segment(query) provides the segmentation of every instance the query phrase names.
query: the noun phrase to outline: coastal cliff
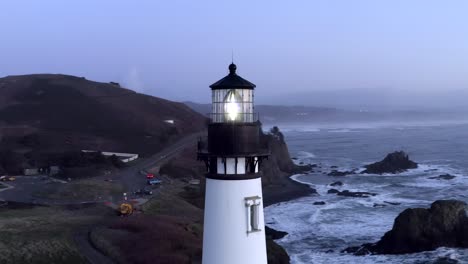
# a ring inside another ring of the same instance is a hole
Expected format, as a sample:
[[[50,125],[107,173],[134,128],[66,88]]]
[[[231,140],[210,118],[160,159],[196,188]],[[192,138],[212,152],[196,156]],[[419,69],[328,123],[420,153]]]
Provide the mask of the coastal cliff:
[[[264,205],[267,206],[276,203],[289,200],[316,193],[316,190],[306,185],[294,181],[289,178],[291,175],[306,172],[311,169],[310,165],[301,166],[294,164],[290,156],[287,144],[284,139],[284,136],[277,127],[273,127],[270,132],[262,135],[262,141],[269,146],[271,153],[270,158],[262,163],[262,180],[264,196]]]

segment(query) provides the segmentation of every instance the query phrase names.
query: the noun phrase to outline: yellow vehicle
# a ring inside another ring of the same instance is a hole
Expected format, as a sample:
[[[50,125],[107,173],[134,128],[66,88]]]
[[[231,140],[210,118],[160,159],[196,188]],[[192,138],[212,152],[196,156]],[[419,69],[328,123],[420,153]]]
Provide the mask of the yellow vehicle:
[[[0,176],[0,181],[14,181],[17,179],[14,177],[4,176]]]
[[[132,214],[134,210],[133,205],[127,202],[123,202],[119,207],[119,211],[121,216],[128,216]]]

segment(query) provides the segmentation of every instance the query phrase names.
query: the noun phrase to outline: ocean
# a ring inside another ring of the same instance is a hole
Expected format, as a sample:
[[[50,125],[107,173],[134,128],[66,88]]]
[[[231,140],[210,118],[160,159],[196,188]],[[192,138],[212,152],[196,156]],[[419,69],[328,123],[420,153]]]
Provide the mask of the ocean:
[[[419,207],[428,208],[433,201],[441,199],[456,199],[468,202],[468,123],[432,122],[434,123],[398,123],[331,125],[326,124],[318,125],[278,125],[285,137],[291,155],[296,163],[316,164],[320,167],[312,173],[291,176],[295,180],[317,189],[318,194],[269,206],[265,210],[265,222],[274,229],[285,231],[290,234],[276,241],[287,250],[293,264],[309,263],[432,263],[436,260],[442,258],[458,263],[468,263],[468,250],[464,249],[440,248],[435,251],[401,255],[379,255],[357,256],[340,252],[347,247],[377,241],[392,228],[394,220],[403,209]],[[419,167],[397,175],[378,175],[358,174],[341,177],[333,177],[325,175],[336,167],[340,171],[356,169],[362,170],[363,165],[382,160],[387,154],[397,150],[402,150],[409,154],[410,159],[418,163]],[[342,190],[373,192],[379,194],[369,198],[349,198],[326,193],[331,188]],[[428,179],[443,174],[450,174],[457,177],[450,180]],[[328,185],[336,181],[341,181],[345,184],[339,188]],[[326,205],[313,205],[319,201],[324,201]],[[393,205],[385,202],[398,204]]]

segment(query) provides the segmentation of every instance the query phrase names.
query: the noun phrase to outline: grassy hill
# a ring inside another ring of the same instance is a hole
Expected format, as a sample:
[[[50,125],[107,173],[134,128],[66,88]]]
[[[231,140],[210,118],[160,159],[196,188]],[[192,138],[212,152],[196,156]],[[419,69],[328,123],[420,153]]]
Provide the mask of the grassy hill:
[[[173,102],[159,98],[137,93],[131,90],[123,88],[115,83],[101,83],[87,80],[83,78],[65,75],[40,74],[36,75],[10,76],[0,79],[0,151],[10,151],[30,159],[42,157],[59,152],[89,149],[107,151],[137,153],[144,155],[156,152],[173,141],[183,136],[203,129],[205,122],[205,118],[182,103]],[[164,121],[173,120],[173,124]]]

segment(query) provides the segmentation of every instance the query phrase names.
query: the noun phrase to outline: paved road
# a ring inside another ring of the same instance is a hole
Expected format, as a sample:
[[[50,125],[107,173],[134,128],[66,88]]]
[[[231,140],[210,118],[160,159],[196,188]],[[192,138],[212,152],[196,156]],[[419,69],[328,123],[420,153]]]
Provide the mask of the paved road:
[[[110,177],[107,177],[121,182],[127,192],[131,192],[137,189],[141,189],[147,186],[147,181],[146,176],[140,173],[140,172],[153,167],[163,165],[179,153],[184,149],[188,147],[196,144],[199,137],[204,135],[205,132],[201,132],[199,133],[195,133],[181,139],[170,146],[151,156],[147,158],[141,159],[137,161],[130,167],[125,169]],[[118,197],[114,197],[114,199],[121,199],[122,196]]]
[[[17,179],[15,181],[7,182],[10,188],[0,192],[0,200],[12,201],[16,202],[29,203],[38,203],[55,204],[58,202],[68,202],[66,201],[57,201],[44,199],[40,199],[33,196],[34,191],[35,192],[43,186],[56,185],[63,184],[61,183],[53,181],[43,174],[42,176],[24,176],[14,177]]]

